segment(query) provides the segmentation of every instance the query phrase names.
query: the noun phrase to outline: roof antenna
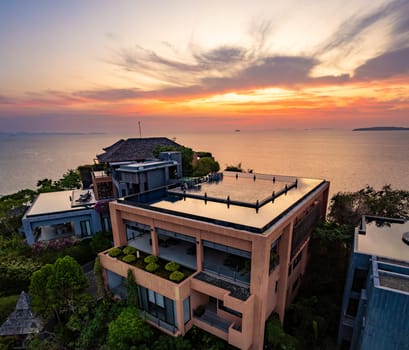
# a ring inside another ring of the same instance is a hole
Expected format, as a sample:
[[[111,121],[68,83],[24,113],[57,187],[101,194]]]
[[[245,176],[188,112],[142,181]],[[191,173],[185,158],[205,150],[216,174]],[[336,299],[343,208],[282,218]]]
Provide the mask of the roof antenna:
[[[139,121],[138,120],[139,132],[140,138],[142,138],[141,126],[141,122]]]

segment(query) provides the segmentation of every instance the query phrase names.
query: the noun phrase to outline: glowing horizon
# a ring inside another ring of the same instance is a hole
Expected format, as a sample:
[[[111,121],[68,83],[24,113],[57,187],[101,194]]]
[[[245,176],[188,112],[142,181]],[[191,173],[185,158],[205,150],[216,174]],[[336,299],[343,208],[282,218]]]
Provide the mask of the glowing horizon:
[[[173,129],[220,128],[240,128],[323,127],[346,128],[381,125],[409,126],[409,5],[408,1],[362,0],[346,4],[341,1],[318,1],[308,5],[301,1],[274,4],[270,1],[209,2],[197,4],[180,0],[171,3],[158,1],[146,5],[124,0],[120,6],[114,1],[74,1],[64,5],[46,0],[31,3],[17,3],[10,0],[0,3],[0,43],[2,48],[0,98],[0,129],[6,131],[96,131],[125,130],[140,119],[151,132]]]

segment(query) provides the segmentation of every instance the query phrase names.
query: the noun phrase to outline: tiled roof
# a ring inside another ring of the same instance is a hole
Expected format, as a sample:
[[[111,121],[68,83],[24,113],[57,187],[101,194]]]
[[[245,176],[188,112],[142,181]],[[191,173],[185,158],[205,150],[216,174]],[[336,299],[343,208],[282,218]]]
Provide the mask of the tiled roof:
[[[9,316],[5,322],[1,325],[0,330],[0,336],[15,335],[23,335],[35,333],[39,333],[43,328],[43,323],[41,319],[36,317],[30,308],[30,298],[24,291],[20,293],[20,297],[16,305],[15,309]]]
[[[181,146],[175,142],[164,137],[154,137],[152,138],[130,138],[125,140],[121,139],[109,147],[104,148],[105,153],[97,155],[97,159],[102,163],[129,161],[139,161],[153,158],[153,150],[157,145],[179,147]]]

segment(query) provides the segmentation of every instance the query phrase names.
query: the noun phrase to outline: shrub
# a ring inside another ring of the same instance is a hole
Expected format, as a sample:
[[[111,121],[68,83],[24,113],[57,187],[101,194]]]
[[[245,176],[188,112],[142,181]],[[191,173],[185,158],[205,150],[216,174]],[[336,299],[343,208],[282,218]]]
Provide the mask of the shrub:
[[[112,246],[111,243],[112,237],[113,236],[108,233],[103,231],[99,231],[92,236],[90,246],[92,250],[95,254],[97,254],[102,251],[106,250]]]
[[[131,263],[135,261],[136,259],[137,258],[133,255],[129,254],[125,256],[122,258],[122,262],[123,261],[127,263]]]
[[[168,271],[173,272],[178,270],[180,266],[178,263],[174,262],[169,262],[165,265],[165,269]]]
[[[145,271],[152,272],[156,271],[159,267],[159,265],[157,263],[153,262],[149,263],[148,264],[145,268],[147,270]]]
[[[0,299],[0,324],[2,324],[7,318],[14,309],[17,301],[18,301],[19,297],[19,295],[10,295],[12,296],[2,297]]]
[[[108,256],[114,257],[118,257],[122,252],[122,251],[119,247],[115,247],[111,249],[110,249],[108,253],[110,255]]]
[[[147,264],[152,263],[156,263],[158,261],[158,257],[153,255],[150,255],[144,258],[144,262]]]
[[[169,279],[176,282],[180,282],[185,276],[185,274],[179,271],[175,271],[170,274]]]
[[[123,253],[126,255],[131,255],[136,253],[136,248],[135,248],[131,246],[128,246],[123,249]]]

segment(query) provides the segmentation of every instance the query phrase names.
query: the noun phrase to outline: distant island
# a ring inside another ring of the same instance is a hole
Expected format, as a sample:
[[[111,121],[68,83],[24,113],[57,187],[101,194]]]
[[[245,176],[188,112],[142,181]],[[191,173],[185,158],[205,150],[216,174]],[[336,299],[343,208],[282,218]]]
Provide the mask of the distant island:
[[[409,129],[409,128],[403,127],[385,126],[379,126],[377,127],[358,128],[356,128],[351,131],[408,131]]]

